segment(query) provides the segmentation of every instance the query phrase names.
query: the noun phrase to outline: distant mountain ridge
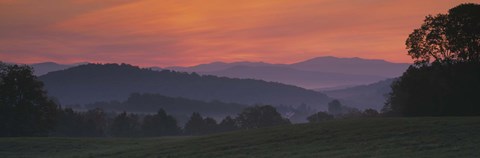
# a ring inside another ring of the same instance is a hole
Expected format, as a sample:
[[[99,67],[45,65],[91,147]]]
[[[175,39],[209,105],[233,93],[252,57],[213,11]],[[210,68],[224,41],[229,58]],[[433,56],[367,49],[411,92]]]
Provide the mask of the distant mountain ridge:
[[[273,64],[262,62],[235,62],[231,63],[219,62],[215,62],[188,67],[178,67],[180,66],[162,68],[158,67],[148,67],[154,71],[171,70],[185,72],[195,72],[204,75],[211,75],[234,78],[247,79],[254,79],[277,82],[297,86],[308,89],[314,89],[336,87],[349,87],[359,85],[370,84],[382,80],[399,76],[407,69],[410,64],[402,63],[393,63],[382,60],[373,59],[351,58],[341,58],[329,56],[319,57],[291,64]],[[32,64],[35,70],[35,74],[39,76],[52,71],[64,70],[77,64],[67,65],[48,62],[46,63]]]
[[[368,84],[390,78],[398,77],[407,69],[410,64],[404,63],[392,63],[384,60],[355,58],[341,58],[329,56],[319,57],[291,64],[272,64],[261,62],[235,62],[231,63],[217,62],[188,67],[170,67],[164,68],[177,71],[188,72],[195,72],[203,74],[239,78],[261,79],[262,80],[279,82],[298,86],[309,89],[325,88],[330,87],[342,87],[347,86]]]
[[[299,70],[307,71],[330,72],[349,74],[364,74],[387,77],[394,76],[399,76],[411,64],[405,63],[394,63],[379,59],[365,59],[356,57],[350,58],[343,58],[331,56],[322,56],[295,63],[289,64],[274,64],[262,62],[234,62],[230,63],[220,62],[214,62],[206,64],[200,64],[195,66],[185,67],[176,66],[172,67],[166,67],[164,68],[177,71],[190,72],[208,72],[224,70],[236,66],[249,66],[253,67],[268,66],[273,66],[293,68]],[[385,71],[386,68],[389,71]]]
[[[235,103],[251,105],[258,103],[276,105],[291,105],[296,106],[304,103],[310,106],[325,110],[325,106],[331,99],[322,93],[294,86],[272,82],[248,79],[234,79],[222,77],[210,76],[203,76],[193,73],[185,73],[166,70],[162,71],[156,71],[149,69],[145,69],[125,64],[88,64],[74,67],[65,70],[55,71],[39,77],[44,83],[49,95],[56,97],[63,104],[85,104],[100,101],[105,101],[116,100],[121,101],[127,99],[131,93],[151,93],[164,95],[170,97],[181,97],[191,99],[207,101],[217,100],[228,103]]]
[[[292,67],[300,70],[328,72],[332,72],[348,74],[354,74],[371,75],[387,77],[398,77],[407,69],[410,64],[404,63],[394,63],[383,60],[377,59],[365,59],[356,57],[352,58],[341,58],[330,56],[324,57],[319,57],[296,63],[288,65]]]
[[[203,74],[236,78],[242,78],[259,79],[267,81],[273,81],[287,84],[294,85],[306,88],[311,87],[328,87],[332,85],[356,85],[373,82],[384,79],[385,78],[380,76],[366,75],[357,75],[328,72],[307,71],[299,70],[287,67],[271,66],[261,66],[257,67],[245,66],[234,66],[224,70],[204,73]]]

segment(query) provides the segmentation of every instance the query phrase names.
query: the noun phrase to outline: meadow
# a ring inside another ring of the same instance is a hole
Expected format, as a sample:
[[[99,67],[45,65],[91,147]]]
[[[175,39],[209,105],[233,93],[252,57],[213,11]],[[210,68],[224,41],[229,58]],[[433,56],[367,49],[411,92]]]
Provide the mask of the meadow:
[[[312,124],[301,124],[237,131],[212,135],[191,137],[187,136],[152,138],[57,138],[53,137],[25,138],[0,138],[0,157],[4,158],[15,157],[47,157],[51,158],[112,157],[116,158],[123,157],[127,158],[138,157],[203,157],[207,158],[216,157],[480,157],[480,117],[424,117],[422,118],[372,118],[335,120]]]

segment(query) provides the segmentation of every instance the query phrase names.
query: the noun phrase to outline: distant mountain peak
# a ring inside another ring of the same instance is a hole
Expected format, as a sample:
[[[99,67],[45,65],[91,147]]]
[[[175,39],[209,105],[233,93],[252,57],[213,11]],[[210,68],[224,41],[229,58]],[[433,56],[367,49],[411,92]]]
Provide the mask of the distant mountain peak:
[[[374,61],[378,62],[393,63],[382,59],[369,59],[357,57],[344,57],[326,56],[319,56],[321,57],[317,57],[309,59],[304,61],[299,62],[297,63],[314,62],[322,62],[331,61],[335,62],[344,61],[357,61],[370,62]]]
[[[290,64],[289,67],[301,70],[342,73],[349,74],[376,75],[387,77],[397,77],[401,75],[406,69],[411,64],[403,63],[394,63],[379,59],[365,59],[356,57],[350,58],[342,58],[330,56],[324,56],[322,57],[318,57],[307,60],[301,62]]]

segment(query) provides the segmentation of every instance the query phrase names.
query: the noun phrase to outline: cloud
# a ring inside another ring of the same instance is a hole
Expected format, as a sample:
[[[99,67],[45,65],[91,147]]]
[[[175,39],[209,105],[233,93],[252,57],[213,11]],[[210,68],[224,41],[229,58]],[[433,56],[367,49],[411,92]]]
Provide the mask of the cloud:
[[[0,39],[0,55],[1,59],[28,62],[36,62],[48,60],[57,61],[125,62],[147,66],[190,65],[215,61],[237,61],[241,60],[262,61],[278,63],[288,63],[318,56],[329,55],[347,57],[381,58],[398,62],[410,62],[409,57],[405,55],[404,41],[410,32],[421,24],[424,17],[428,14],[444,13],[450,8],[461,3],[460,1],[446,1],[440,4],[430,1],[336,0],[305,0],[301,1],[287,0],[256,1],[252,0],[235,1],[213,0],[175,0],[103,1],[81,0],[60,1],[28,1],[28,3],[9,3],[8,9],[0,12],[0,20],[9,22],[0,25],[0,33],[5,34]],[[31,56],[28,58],[16,58],[19,56]]]

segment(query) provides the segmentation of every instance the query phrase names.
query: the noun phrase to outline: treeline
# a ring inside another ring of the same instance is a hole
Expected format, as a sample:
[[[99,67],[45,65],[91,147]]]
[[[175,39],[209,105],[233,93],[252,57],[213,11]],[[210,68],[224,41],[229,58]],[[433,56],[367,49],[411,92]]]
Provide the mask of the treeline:
[[[247,107],[236,117],[227,116],[219,122],[210,117],[204,117],[199,113],[193,112],[188,121],[183,128],[179,126],[176,119],[172,116],[168,114],[165,110],[161,109],[155,114],[151,115],[145,115],[123,112],[119,114],[107,113],[98,108],[82,112],[77,112],[69,108],[59,110],[57,114],[57,121],[48,136],[73,137],[154,137],[167,136],[190,135],[203,135],[237,130],[242,129],[250,129],[281,125],[290,124],[289,120],[281,116],[274,107],[268,105],[262,106]]]
[[[476,116],[480,115],[480,92],[480,63],[459,63],[451,64],[433,63],[432,65],[419,67],[410,67],[403,75],[400,79],[392,84],[392,92],[389,97],[387,104],[384,109],[392,115],[401,116]]]
[[[56,119],[57,105],[52,99],[49,99],[46,93],[43,89],[43,83],[34,76],[32,68],[27,66],[11,65],[0,62],[0,136],[41,136],[48,135],[50,130],[54,127]]]
[[[209,102],[178,97],[168,97],[160,94],[140,93],[132,93],[127,100],[122,102],[118,101],[98,102],[83,105],[67,105],[75,109],[94,109],[99,108],[108,111],[119,111],[117,112],[125,111],[133,113],[148,113],[159,109],[163,109],[176,117],[187,116],[195,112],[217,118],[222,118],[229,115],[234,115],[246,107],[248,107],[248,105],[233,103],[227,103],[219,101],[211,101]],[[301,123],[305,122],[305,118],[313,113],[311,108],[307,104],[303,104],[296,106],[287,106],[283,105],[275,106],[278,112],[283,114],[290,120],[295,123]],[[182,117],[181,122],[185,121],[183,117]]]
[[[315,123],[336,119],[341,119],[362,118],[366,118],[379,117],[388,116],[383,113],[378,112],[377,110],[371,109],[365,109],[364,111],[360,111],[360,110],[355,108],[342,105],[339,100],[332,100],[328,105],[328,111],[321,111],[307,117],[307,120],[311,123]]]

